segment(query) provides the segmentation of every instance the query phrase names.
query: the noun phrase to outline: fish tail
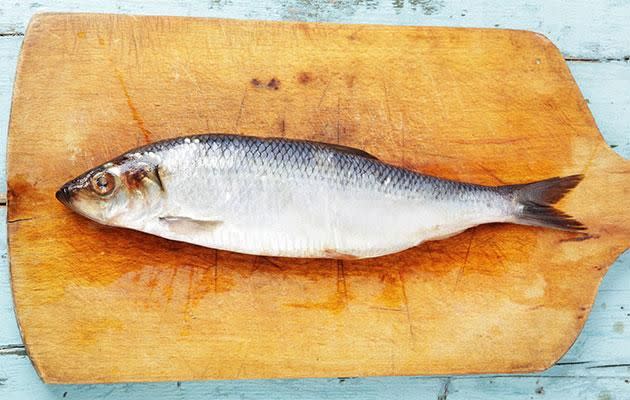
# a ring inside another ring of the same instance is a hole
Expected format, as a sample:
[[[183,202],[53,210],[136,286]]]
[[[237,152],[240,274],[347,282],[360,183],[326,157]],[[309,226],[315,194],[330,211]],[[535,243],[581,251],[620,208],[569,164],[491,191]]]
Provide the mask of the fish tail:
[[[570,191],[579,184],[584,175],[573,175],[564,177],[556,177],[526,184],[502,186],[502,190],[505,190],[514,197],[517,206],[514,217],[516,223],[525,225],[540,226],[569,231],[580,231],[588,229],[583,224],[575,219],[571,216],[552,206],[565,196]]]

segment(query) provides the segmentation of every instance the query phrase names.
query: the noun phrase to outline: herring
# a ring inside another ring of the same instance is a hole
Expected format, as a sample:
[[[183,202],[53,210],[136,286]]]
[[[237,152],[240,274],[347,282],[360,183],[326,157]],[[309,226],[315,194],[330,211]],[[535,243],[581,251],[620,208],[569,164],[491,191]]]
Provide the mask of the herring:
[[[212,248],[257,255],[295,257],[348,259],[376,257],[401,251],[427,241],[449,237],[477,225],[489,223],[513,223],[573,231],[585,230],[584,225],[552,206],[581,181],[582,175],[558,177],[532,183],[500,186],[485,186],[442,179],[387,164],[359,149],[312,141],[219,134],[206,134],[164,140],[135,149],[90,170],[63,185],[56,193],[57,199],[77,213],[102,224],[133,229],[166,238]]]

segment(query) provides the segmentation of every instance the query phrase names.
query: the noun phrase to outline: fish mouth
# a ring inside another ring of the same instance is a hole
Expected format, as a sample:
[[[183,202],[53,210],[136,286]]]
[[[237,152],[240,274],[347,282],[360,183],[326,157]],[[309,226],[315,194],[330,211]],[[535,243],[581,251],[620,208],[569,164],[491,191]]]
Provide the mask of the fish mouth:
[[[71,198],[72,194],[68,187],[64,185],[64,186],[59,189],[55,194],[56,199],[59,201],[63,204],[67,206],[70,206]]]

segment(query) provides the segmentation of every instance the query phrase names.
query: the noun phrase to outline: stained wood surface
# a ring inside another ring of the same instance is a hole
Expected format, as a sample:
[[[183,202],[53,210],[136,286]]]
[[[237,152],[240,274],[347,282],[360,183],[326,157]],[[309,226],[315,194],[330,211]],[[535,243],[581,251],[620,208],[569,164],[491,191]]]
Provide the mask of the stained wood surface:
[[[628,165],[605,145],[557,49],[543,37],[522,31],[289,24],[172,18],[77,15],[39,15],[28,30],[18,68],[9,137],[9,240],[16,310],[27,349],[42,377],[49,382],[95,382],[221,378],[387,375],[541,370],[556,360],[575,339],[591,306],[600,279],[613,259],[628,246],[629,222],[622,204],[628,200]],[[54,189],[65,180],[133,146],[166,137],[207,131],[234,132],[325,140],[361,147],[389,162],[449,178],[489,184],[512,183],[582,172],[587,178],[560,206],[589,225],[589,236],[523,227],[494,225],[477,228],[453,238],[374,260],[347,262],[251,257],[175,243],[143,234],[99,226],[69,212],[54,200]]]

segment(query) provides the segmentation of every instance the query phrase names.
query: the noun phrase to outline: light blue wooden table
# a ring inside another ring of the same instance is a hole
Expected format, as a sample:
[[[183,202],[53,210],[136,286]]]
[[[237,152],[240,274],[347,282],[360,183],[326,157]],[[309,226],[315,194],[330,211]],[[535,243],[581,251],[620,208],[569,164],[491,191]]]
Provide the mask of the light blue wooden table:
[[[627,158],[630,152],[630,0],[574,1],[494,0],[449,2],[444,0],[263,0],[248,2],[241,0],[160,0],[146,1],[123,0],[108,2],[92,0],[40,0],[36,1],[0,0],[0,148],[6,149],[6,136],[15,68],[26,25],[31,15],[39,11],[79,11],[258,19],[324,21],[334,22],[515,28],[532,30],[545,34],[560,48],[606,140],[618,153]],[[6,243],[6,197],[1,195],[0,219],[4,225],[0,231],[0,399],[132,399],[155,398],[178,399],[269,399],[313,398],[422,399],[595,399],[599,400],[630,399],[630,252],[623,255],[612,267],[603,281],[592,312],[583,331],[568,353],[552,368],[542,373],[519,375],[314,379],[292,380],[238,381],[97,385],[45,385],[39,379],[25,354],[14,315],[10,287]],[[0,162],[0,193],[6,193],[5,151]]]

